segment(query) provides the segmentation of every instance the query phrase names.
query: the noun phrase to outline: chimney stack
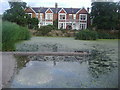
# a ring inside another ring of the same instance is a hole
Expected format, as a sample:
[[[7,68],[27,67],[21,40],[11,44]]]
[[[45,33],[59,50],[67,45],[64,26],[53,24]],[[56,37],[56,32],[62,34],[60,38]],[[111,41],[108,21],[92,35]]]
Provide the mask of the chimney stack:
[[[56,2],[55,4],[55,8],[58,8],[58,4]]]
[[[56,2],[55,5],[56,12],[57,14],[58,5]]]
[[[89,9],[90,9],[88,6],[87,11],[89,14]]]

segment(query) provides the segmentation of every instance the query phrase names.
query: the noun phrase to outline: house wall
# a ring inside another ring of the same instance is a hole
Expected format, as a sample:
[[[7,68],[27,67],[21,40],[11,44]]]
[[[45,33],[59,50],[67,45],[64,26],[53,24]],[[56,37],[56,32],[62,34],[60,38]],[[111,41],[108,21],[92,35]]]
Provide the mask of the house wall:
[[[43,25],[48,25],[46,24],[51,22],[54,23],[52,22],[56,20],[57,18],[58,20],[58,27],[59,29],[59,24],[62,23],[63,23],[65,27],[63,28],[66,28],[66,26],[68,23],[72,23],[75,24],[74,28],[79,29],[80,25],[80,23],[86,23],[87,27],[90,25],[90,16],[89,16],[87,11],[85,10],[87,9],[82,8],[84,9],[80,10],[75,14],[72,14],[72,19],[73,17],[73,15],[76,15],[76,21],[78,22],[73,22],[69,21],[70,17],[69,19],[69,14],[66,14],[66,12],[66,10],[65,12],[63,8],[61,11],[60,10],[58,14],[52,12],[51,9],[49,9],[44,13],[43,14],[42,19],[44,19],[45,21],[42,22],[46,23]],[[87,21],[81,21],[79,22],[80,13],[81,14],[87,14]],[[49,20],[45,20],[45,16],[47,13],[53,13],[53,20]],[[32,17],[36,17],[36,13],[30,8],[28,8],[24,11],[27,13],[32,13]],[[67,21],[65,20],[59,20],[59,14],[65,14],[67,15],[66,16]],[[38,12],[38,18],[40,18],[40,14]]]
[[[69,14],[66,14],[66,19],[69,19]]]
[[[88,13],[83,7],[83,9],[79,11],[76,15],[76,19],[79,19],[79,15],[82,14],[88,14]]]
[[[52,13],[51,9],[48,9],[45,13],[45,18],[44,16],[45,20],[45,25],[47,25],[52,24],[53,26],[53,17],[52,20],[47,20],[46,17],[47,14],[52,14],[53,16],[53,11]]]
[[[43,19],[45,19],[45,13],[43,13]]]
[[[49,9],[45,14],[47,15],[48,14],[53,14]],[[45,20],[48,22],[52,22],[54,20]],[[45,16],[45,18],[46,18],[46,17]]]
[[[27,13],[32,13],[32,18],[35,18],[36,16],[35,12],[31,9],[30,8],[26,8],[25,11]]]
[[[87,19],[88,17],[87,22],[87,29],[89,27],[91,23],[90,20],[90,15],[88,13]]]
[[[58,12],[58,30],[59,28],[60,30],[62,24],[64,30],[65,28],[66,30],[66,23],[67,15],[65,11],[63,10],[65,9],[60,9],[62,10]],[[60,15],[66,15],[65,18],[65,20],[59,20],[60,19]]]
[[[65,11],[63,10],[62,10],[58,13],[58,21],[61,22],[65,22],[65,20],[59,20],[60,17],[59,16],[61,14],[65,14],[67,19],[67,15]]]
[[[32,18],[36,18],[36,14],[34,13],[32,13]]]
[[[54,21],[58,19],[58,14],[53,14],[53,21]]]

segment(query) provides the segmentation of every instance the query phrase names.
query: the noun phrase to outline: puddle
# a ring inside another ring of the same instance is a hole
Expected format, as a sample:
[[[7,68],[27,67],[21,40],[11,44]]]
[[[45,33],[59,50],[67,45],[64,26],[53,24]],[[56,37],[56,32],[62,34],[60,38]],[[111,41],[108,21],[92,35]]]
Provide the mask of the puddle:
[[[43,38],[34,37],[31,41],[25,42],[18,45],[17,46],[17,50],[20,51],[31,51],[31,50],[35,51],[44,52],[48,51],[57,52],[63,51],[70,52],[88,52],[92,54],[89,56],[38,56],[32,55],[28,56],[15,56],[18,66],[18,70],[13,80],[10,85],[11,88],[118,88],[118,55],[117,51],[118,49],[116,41],[113,40],[109,41],[96,41],[98,42],[92,41],[80,41],[74,40],[71,38],[51,38]],[[29,48],[32,47],[34,48]]]
[[[67,88],[99,88],[97,87],[104,88],[117,88],[118,82],[118,78],[117,62],[113,61],[102,52],[100,52],[93,50],[95,51],[92,51],[91,55],[86,57],[82,56],[31,56],[15,56],[18,61],[18,72],[14,78],[14,79],[11,84],[11,87],[14,88],[62,88],[60,87]]]

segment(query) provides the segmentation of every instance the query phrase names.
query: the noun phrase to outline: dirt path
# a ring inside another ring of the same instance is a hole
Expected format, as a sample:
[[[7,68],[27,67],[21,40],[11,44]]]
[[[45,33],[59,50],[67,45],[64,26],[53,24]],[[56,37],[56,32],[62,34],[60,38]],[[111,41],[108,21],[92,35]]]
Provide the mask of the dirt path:
[[[1,54],[3,55],[0,54],[1,57],[2,55],[1,63],[2,61],[2,65],[1,64],[0,66],[2,66],[2,79],[0,77],[0,81],[2,81],[2,86],[3,88],[6,87],[6,86],[11,79],[12,75],[13,77],[15,66],[16,66],[16,62],[14,57],[12,55],[8,54]],[[1,73],[0,72],[0,74],[1,74]]]

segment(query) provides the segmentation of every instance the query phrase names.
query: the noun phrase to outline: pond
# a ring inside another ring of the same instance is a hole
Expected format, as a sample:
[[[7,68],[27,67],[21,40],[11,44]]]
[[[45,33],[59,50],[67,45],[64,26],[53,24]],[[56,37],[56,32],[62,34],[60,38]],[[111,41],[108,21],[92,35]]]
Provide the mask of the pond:
[[[118,86],[118,41],[116,40],[102,40],[92,41],[74,40],[74,38],[66,38],[42,37],[33,37],[31,40],[22,42],[16,44],[17,51],[22,51],[26,52],[30,51],[39,52],[89,52],[90,54],[91,55],[81,56],[52,56],[32,55],[20,56],[16,55],[15,57],[17,62],[17,71],[10,85],[11,88],[117,88]]]

